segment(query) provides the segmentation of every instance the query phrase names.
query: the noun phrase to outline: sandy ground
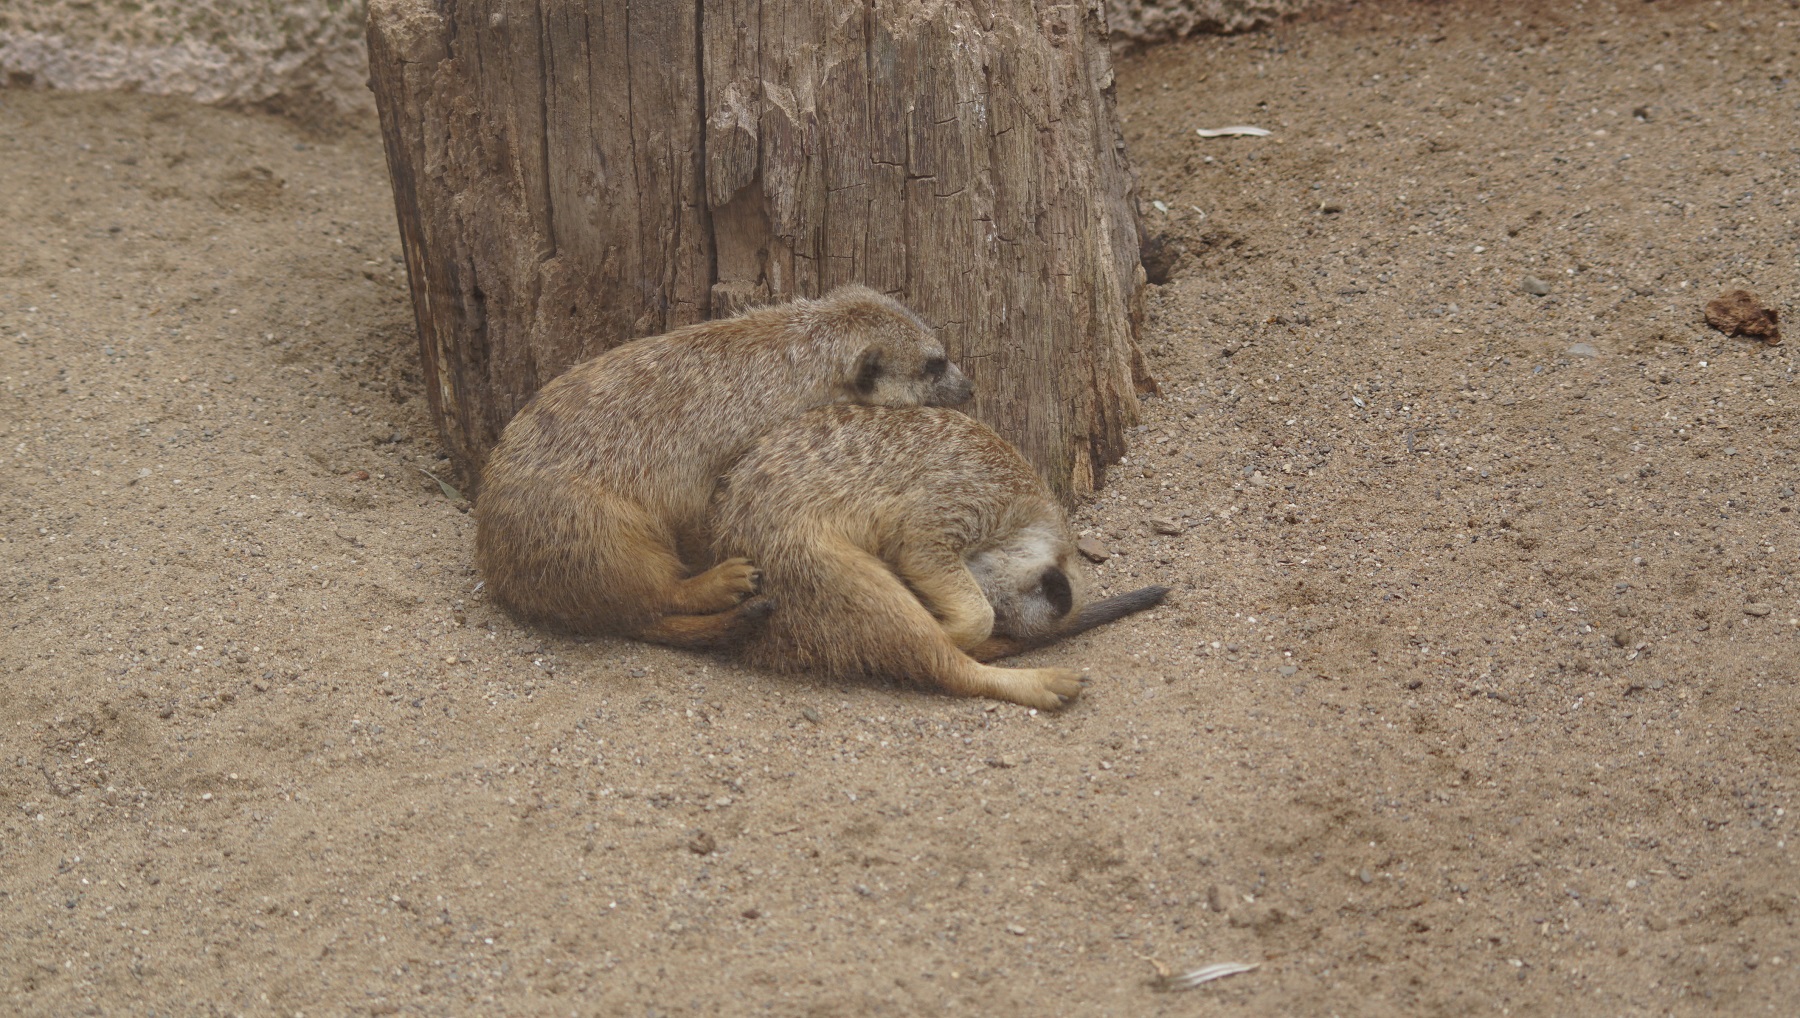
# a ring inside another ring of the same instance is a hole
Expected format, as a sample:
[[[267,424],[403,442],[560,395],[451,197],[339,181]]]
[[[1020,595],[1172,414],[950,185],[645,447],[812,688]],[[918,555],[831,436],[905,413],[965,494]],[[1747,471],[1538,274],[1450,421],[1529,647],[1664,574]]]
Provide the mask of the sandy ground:
[[[1090,692],[1062,716],[863,683],[773,677],[698,655],[523,631],[474,589],[470,515],[422,472],[442,466],[422,397],[378,137],[316,139],[281,121],[141,97],[0,93],[0,851],[0,1010],[18,1014],[1255,1015],[1787,1013],[1800,993],[1800,884],[1793,871],[1800,637],[1795,502],[1800,411],[1789,348],[1723,336],[1700,322],[1706,299],[1743,285],[1795,320],[1800,9],[1790,2],[1363,5],[1247,36],[1171,45],[1121,62],[1119,96],[1147,214],[1175,264],[1151,296],[1146,348],[1165,386],[1110,490],[1077,516],[1112,551],[1103,584],[1173,583],[1169,607],[1035,656],[1089,668]],[[1260,961],[1261,969],[1185,993],[1157,993],[1152,976],[1216,961]],[[1267,126],[1272,138],[1197,139],[1194,127]]]

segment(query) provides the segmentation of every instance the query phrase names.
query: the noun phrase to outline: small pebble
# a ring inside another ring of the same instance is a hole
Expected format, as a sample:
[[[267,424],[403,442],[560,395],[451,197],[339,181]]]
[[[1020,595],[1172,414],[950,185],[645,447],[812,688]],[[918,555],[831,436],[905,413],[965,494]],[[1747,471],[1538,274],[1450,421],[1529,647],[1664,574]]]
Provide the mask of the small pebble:
[[[1744,610],[1749,615],[1760,617],[1769,615],[1772,611],[1772,605],[1768,603],[1758,602],[1746,604]]]
[[[821,718],[817,711],[810,707],[803,707],[800,712],[802,717],[807,721],[815,725],[823,724]]]
[[[1148,522],[1150,527],[1155,533],[1163,535],[1178,535],[1183,533],[1183,528],[1178,522],[1165,518],[1151,518]]]
[[[1536,296],[1547,296],[1551,291],[1550,285],[1544,280],[1531,276],[1527,276],[1522,279],[1520,286],[1524,293]]]
[[[1108,547],[1093,537],[1083,537],[1078,540],[1076,547],[1079,553],[1091,561],[1098,563],[1104,562],[1112,557],[1112,553]]]
[[[1373,880],[1373,873],[1366,867],[1359,870],[1357,875],[1359,880],[1365,884],[1370,884]]]
[[[1584,342],[1574,344],[1568,348],[1568,353],[1572,356],[1584,358],[1593,358],[1598,356],[1598,349],[1591,344]]]
[[[1278,674],[1283,677],[1291,677],[1297,673],[1297,667],[1292,665],[1283,665],[1278,668]]]
[[[716,842],[712,835],[703,831],[695,831],[687,842],[687,848],[696,855],[709,855],[716,849]]]
[[[1209,888],[1207,901],[1210,909],[1215,912],[1224,913],[1241,901],[1234,889],[1227,885],[1215,884]]]

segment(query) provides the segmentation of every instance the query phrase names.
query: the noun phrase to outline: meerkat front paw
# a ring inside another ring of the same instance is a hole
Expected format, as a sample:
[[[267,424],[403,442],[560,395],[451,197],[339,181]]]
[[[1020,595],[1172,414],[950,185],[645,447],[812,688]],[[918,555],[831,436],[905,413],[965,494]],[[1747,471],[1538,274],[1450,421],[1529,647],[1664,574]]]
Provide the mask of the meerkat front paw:
[[[737,595],[737,601],[761,591],[762,572],[746,558],[731,558],[720,563],[703,575],[712,576],[720,588]]]
[[[722,562],[704,572],[681,582],[670,607],[672,614],[711,614],[729,610],[760,590],[762,577],[760,570],[745,558],[732,558]]]

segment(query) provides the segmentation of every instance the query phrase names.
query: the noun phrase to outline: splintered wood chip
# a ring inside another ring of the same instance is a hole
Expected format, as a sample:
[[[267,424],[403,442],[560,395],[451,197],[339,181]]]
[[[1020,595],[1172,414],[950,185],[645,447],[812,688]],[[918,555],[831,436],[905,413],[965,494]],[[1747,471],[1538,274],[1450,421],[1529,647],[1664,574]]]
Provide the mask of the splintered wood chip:
[[[459,502],[464,500],[462,494],[454,487],[428,470],[418,466],[419,471],[436,483],[444,496],[452,502]]]
[[[1743,335],[1761,339],[1772,346],[1779,343],[1778,315],[1775,309],[1764,306],[1757,296],[1749,291],[1741,289],[1725,292],[1707,304],[1705,311],[1708,324],[1729,336]]]
[[[1269,130],[1255,126],[1239,125],[1212,129],[1196,129],[1196,134],[1201,137],[1206,138],[1233,136],[1246,136],[1263,137],[1272,134]]]

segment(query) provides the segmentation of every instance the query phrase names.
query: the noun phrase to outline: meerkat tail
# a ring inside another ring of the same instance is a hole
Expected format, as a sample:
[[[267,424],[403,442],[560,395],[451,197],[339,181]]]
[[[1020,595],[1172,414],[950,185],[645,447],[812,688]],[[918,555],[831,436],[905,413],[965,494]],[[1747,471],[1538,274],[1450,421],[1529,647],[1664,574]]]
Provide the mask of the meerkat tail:
[[[996,634],[967,651],[968,655],[978,661],[990,662],[1040,648],[1158,605],[1171,590],[1168,586],[1154,585],[1115,595],[1086,605],[1066,621],[1062,627],[1034,641]]]
[[[1092,602],[1082,607],[1068,623],[1055,635],[1059,638],[1077,634],[1159,605],[1170,591],[1170,587],[1162,585],[1152,585]]]

